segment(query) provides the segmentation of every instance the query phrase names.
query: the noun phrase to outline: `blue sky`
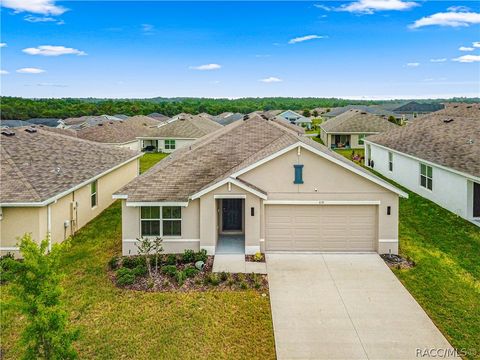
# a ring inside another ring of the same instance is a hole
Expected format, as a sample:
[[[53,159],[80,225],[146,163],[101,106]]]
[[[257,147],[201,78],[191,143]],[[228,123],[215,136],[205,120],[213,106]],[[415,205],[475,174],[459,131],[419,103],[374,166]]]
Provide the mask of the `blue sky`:
[[[2,0],[1,17],[1,94],[8,96],[41,97],[126,97],[139,98],[160,96],[233,97],[291,96],[295,97],[408,98],[467,96],[480,96],[480,3],[473,1],[428,1],[382,0],[295,2],[138,2],[117,1],[95,2],[40,0]]]

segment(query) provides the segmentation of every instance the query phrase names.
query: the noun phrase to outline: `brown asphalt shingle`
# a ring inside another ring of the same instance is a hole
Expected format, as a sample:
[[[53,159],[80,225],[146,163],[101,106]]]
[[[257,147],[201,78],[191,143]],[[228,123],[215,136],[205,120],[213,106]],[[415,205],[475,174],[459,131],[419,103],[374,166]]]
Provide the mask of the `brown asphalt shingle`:
[[[291,145],[302,142],[319,150],[351,166],[356,166],[341,156],[314,141],[300,135],[280,122],[268,121],[255,115],[245,121],[238,121],[227,126],[198,140],[188,147],[181,148],[121,189],[116,193],[128,196],[128,202],[181,201],[188,201],[190,196],[228,177],[235,172],[242,169]],[[360,167],[356,167],[360,171],[367,172]]]
[[[150,128],[140,137],[178,138],[196,139],[202,137],[223,127],[214,121],[202,116],[196,115],[180,114],[177,118],[159,126]]]
[[[480,177],[480,104],[451,104],[445,109],[429,114],[418,119],[406,126],[381,134],[369,136],[367,140],[394,150],[414,156],[473,176]],[[454,120],[447,123],[443,120]]]
[[[131,150],[100,144],[54,133],[37,128],[37,132],[33,133],[26,132],[26,126],[14,129],[15,135],[11,136],[0,135],[1,146],[0,197],[0,203],[8,203],[41,202],[67,190],[137,156],[139,153]]]
[[[351,109],[321,124],[320,126],[325,132],[330,133],[369,133],[371,134],[384,132],[398,127],[398,126],[388,121],[387,117],[384,117],[359,110]]]

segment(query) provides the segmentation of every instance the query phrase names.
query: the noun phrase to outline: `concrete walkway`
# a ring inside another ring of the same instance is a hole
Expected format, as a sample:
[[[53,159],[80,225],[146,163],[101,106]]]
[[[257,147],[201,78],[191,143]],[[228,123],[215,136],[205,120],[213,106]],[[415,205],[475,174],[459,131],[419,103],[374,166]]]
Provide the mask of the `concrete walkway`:
[[[249,273],[266,274],[266,264],[259,262],[245,262],[245,254],[215,254],[212,272],[243,273]]]
[[[423,358],[417,355],[417,349],[453,349],[423,310],[388,268],[377,254],[267,254],[267,266],[277,357],[281,359],[377,359],[381,360],[394,359],[402,360]]]

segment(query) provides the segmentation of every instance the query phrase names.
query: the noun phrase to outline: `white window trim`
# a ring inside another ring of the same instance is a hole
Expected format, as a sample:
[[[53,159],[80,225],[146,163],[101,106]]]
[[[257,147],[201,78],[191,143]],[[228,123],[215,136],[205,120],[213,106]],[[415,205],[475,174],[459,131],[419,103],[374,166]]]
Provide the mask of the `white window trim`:
[[[433,166],[428,165],[424,163],[419,163],[419,183],[420,187],[430,192],[433,192]],[[426,168],[426,174],[424,175],[422,175],[421,169],[423,164]],[[422,176],[423,176],[425,177],[426,181],[426,186],[423,186],[421,183]],[[428,186],[428,179],[430,179],[432,184],[432,189],[429,189]],[[432,176],[430,177],[428,177],[428,168],[431,168]]]
[[[99,181],[95,180],[90,183],[90,201],[91,209],[95,209],[98,205],[98,182]],[[92,199],[95,195],[95,205],[92,206]],[[95,185],[95,192],[92,193],[92,187],[94,183]]]
[[[167,150],[176,150],[176,139],[165,139],[164,142],[164,149]],[[167,143],[167,142],[169,142],[168,146]],[[173,146],[172,144],[173,141]]]
[[[163,235],[163,221],[180,221],[180,233],[182,233],[182,224],[183,220],[182,213],[182,206],[151,206],[147,205],[138,207],[139,209],[140,236],[147,238],[154,238],[158,236],[164,239],[181,239],[183,235]],[[142,235],[142,221],[159,221],[159,235]],[[151,219],[143,219],[141,209],[143,207],[159,207],[159,218]],[[180,218],[163,218],[163,207],[179,207],[181,212]]]

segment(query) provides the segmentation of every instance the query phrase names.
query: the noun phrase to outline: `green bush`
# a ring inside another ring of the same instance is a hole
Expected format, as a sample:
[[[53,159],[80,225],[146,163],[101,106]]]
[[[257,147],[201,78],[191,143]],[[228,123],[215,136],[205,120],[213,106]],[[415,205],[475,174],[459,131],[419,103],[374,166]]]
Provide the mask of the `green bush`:
[[[193,267],[189,267],[184,270],[186,277],[191,278],[195,277],[198,274],[199,270]]]
[[[185,272],[183,271],[177,271],[175,275],[175,279],[176,281],[179,286],[182,286],[187,277]]]
[[[205,264],[208,258],[207,253],[208,252],[204,249],[201,250],[195,254],[195,262],[199,261],[203,261]]]
[[[140,265],[146,266],[145,258],[142,256],[129,256],[127,257],[123,257],[122,262],[122,266],[126,268],[133,269]]]
[[[161,267],[161,270],[163,274],[173,277],[176,275],[177,269],[175,265],[166,265]]]
[[[134,284],[135,279],[135,275],[133,270],[125,267],[117,270],[116,274],[117,284],[121,286]]]
[[[246,289],[248,288],[248,284],[244,281],[240,282],[240,288],[245,290]]]
[[[135,276],[145,276],[147,273],[147,267],[144,265],[139,265],[133,269],[132,272]]]
[[[165,261],[166,265],[176,265],[177,261],[176,255],[174,254],[169,254],[168,256],[167,254]]]
[[[228,278],[228,274],[225,272],[221,272],[220,274],[220,278],[222,282],[227,280]]]
[[[207,278],[208,283],[214,286],[218,286],[220,282],[220,281],[219,277],[215,274],[212,273],[208,275]]]
[[[111,258],[108,263],[108,266],[110,270],[116,270],[118,268],[119,264],[119,257],[117,256],[115,256]]]
[[[8,282],[12,280],[14,276],[14,268],[15,262],[14,255],[11,253],[7,253],[7,254],[1,257],[0,258],[0,283],[4,283]]]
[[[259,262],[261,262],[263,260],[263,256],[260,252],[256,252],[254,255],[254,261]]]
[[[182,257],[182,262],[185,263],[191,263],[195,261],[195,253],[194,251],[190,249],[186,249],[183,254]]]

